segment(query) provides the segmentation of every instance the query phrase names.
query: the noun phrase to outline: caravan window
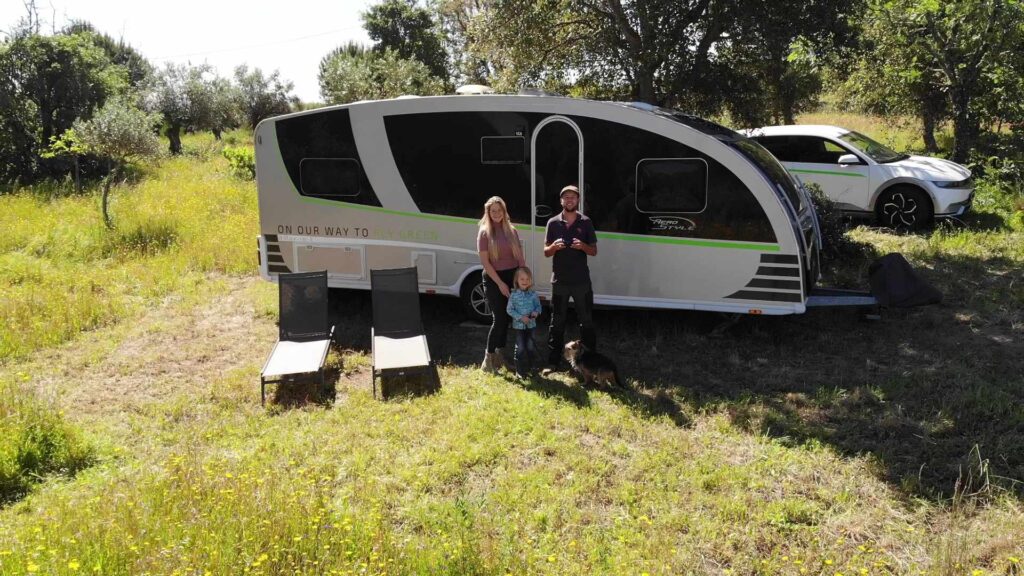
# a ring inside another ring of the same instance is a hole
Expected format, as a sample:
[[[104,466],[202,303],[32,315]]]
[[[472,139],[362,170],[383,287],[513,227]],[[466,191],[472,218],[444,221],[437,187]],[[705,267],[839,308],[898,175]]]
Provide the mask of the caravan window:
[[[645,159],[638,161],[636,169],[636,208],[639,212],[660,214],[667,213],[701,213],[706,208],[708,193],[708,165],[705,160],[697,158],[668,158],[664,159]]]
[[[306,158],[300,161],[300,179],[301,193],[305,196],[309,196],[325,198],[350,198],[358,196],[360,192],[360,167],[357,160],[350,158]]]
[[[481,153],[481,164],[523,164],[525,160],[525,138],[521,136],[485,136],[480,139]]]

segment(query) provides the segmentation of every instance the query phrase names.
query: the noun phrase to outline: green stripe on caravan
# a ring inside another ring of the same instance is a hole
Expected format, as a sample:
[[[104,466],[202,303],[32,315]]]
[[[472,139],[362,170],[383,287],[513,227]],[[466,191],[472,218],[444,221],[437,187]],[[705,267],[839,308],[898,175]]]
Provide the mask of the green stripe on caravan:
[[[676,238],[657,236],[636,235],[616,233],[597,232],[598,238],[637,242],[693,246],[713,248],[722,248],[776,252],[780,251],[780,245],[729,241],[724,240]],[[300,195],[300,199],[305,202],[314,204],[344,208],[437,221],[466,224],[477,226],[478,220],[467,218],[439,215],[407,212],[377,207],[313,198]],[[534,231],[544,231],[544,227],[519,224],[519,228]]]
[[[865,178],[866,176],[862,174],[853,172],[843,172],[819,170],[799,169],[788,168],[788,171],[796,173],[818,174],[858,178]]]

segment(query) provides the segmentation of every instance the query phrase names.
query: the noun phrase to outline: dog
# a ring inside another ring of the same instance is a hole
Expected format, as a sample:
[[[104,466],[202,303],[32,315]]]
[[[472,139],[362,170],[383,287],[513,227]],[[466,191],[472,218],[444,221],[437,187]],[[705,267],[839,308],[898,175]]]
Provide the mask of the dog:
[[[564,357],[572,367],[583,379],[585,385],[602,385],[623,386],[614,362],[605,355],[587,349],[579,339],[568,343],[564,347]]]

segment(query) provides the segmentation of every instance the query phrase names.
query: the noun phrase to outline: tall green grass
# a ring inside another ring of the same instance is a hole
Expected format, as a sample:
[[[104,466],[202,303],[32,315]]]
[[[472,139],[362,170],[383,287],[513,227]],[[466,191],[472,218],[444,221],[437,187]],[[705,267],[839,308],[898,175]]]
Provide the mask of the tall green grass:
[[[54,193],[52,184],[0,196],[0,228],[6,231],[0,239],[0,290],[5,295],[0,304],[0,360],[24,356],[34,350],[67,341],[83,331],[119,321],[148,307],[155,299],[172,292],[189,290],[208,273],[251,274],[256,265],[252,246],[257,229],[255,185],[231,177],[225,160],[211,151],[217,146],[211,139],[197,136],[188,141],[190,154],[167,160],[146,170],[138,182],[116,187],[112,193],[113,230],[105,229],[99,209],[98,186],[91,187],[82,197]]]
[[[88,465],[93,460],[93,451],[82,439],[75,429],[68,425],[52,404],[45,402],[30,390],[14,380],[0,378],[0,506],[21,497],[29,491],[33,485],[48,475],[58,473],[71,474]]]

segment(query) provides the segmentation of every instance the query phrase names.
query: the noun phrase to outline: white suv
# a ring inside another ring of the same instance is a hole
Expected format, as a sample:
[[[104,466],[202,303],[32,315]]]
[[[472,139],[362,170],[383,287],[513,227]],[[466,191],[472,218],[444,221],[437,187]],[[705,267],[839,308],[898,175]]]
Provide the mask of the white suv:
[[[839,209],[851,214],[874,215],[883,225],[905,229],[917,229],[929,224],[934,217],[962,216],[971,206],[974,186],[969,168],[938,158],[900,154],[859,133],[833,126],[817,125],[790,125],[765,127],[741,131],[761,144],[780,160],[789,171],[805,182],[818,184]]]

